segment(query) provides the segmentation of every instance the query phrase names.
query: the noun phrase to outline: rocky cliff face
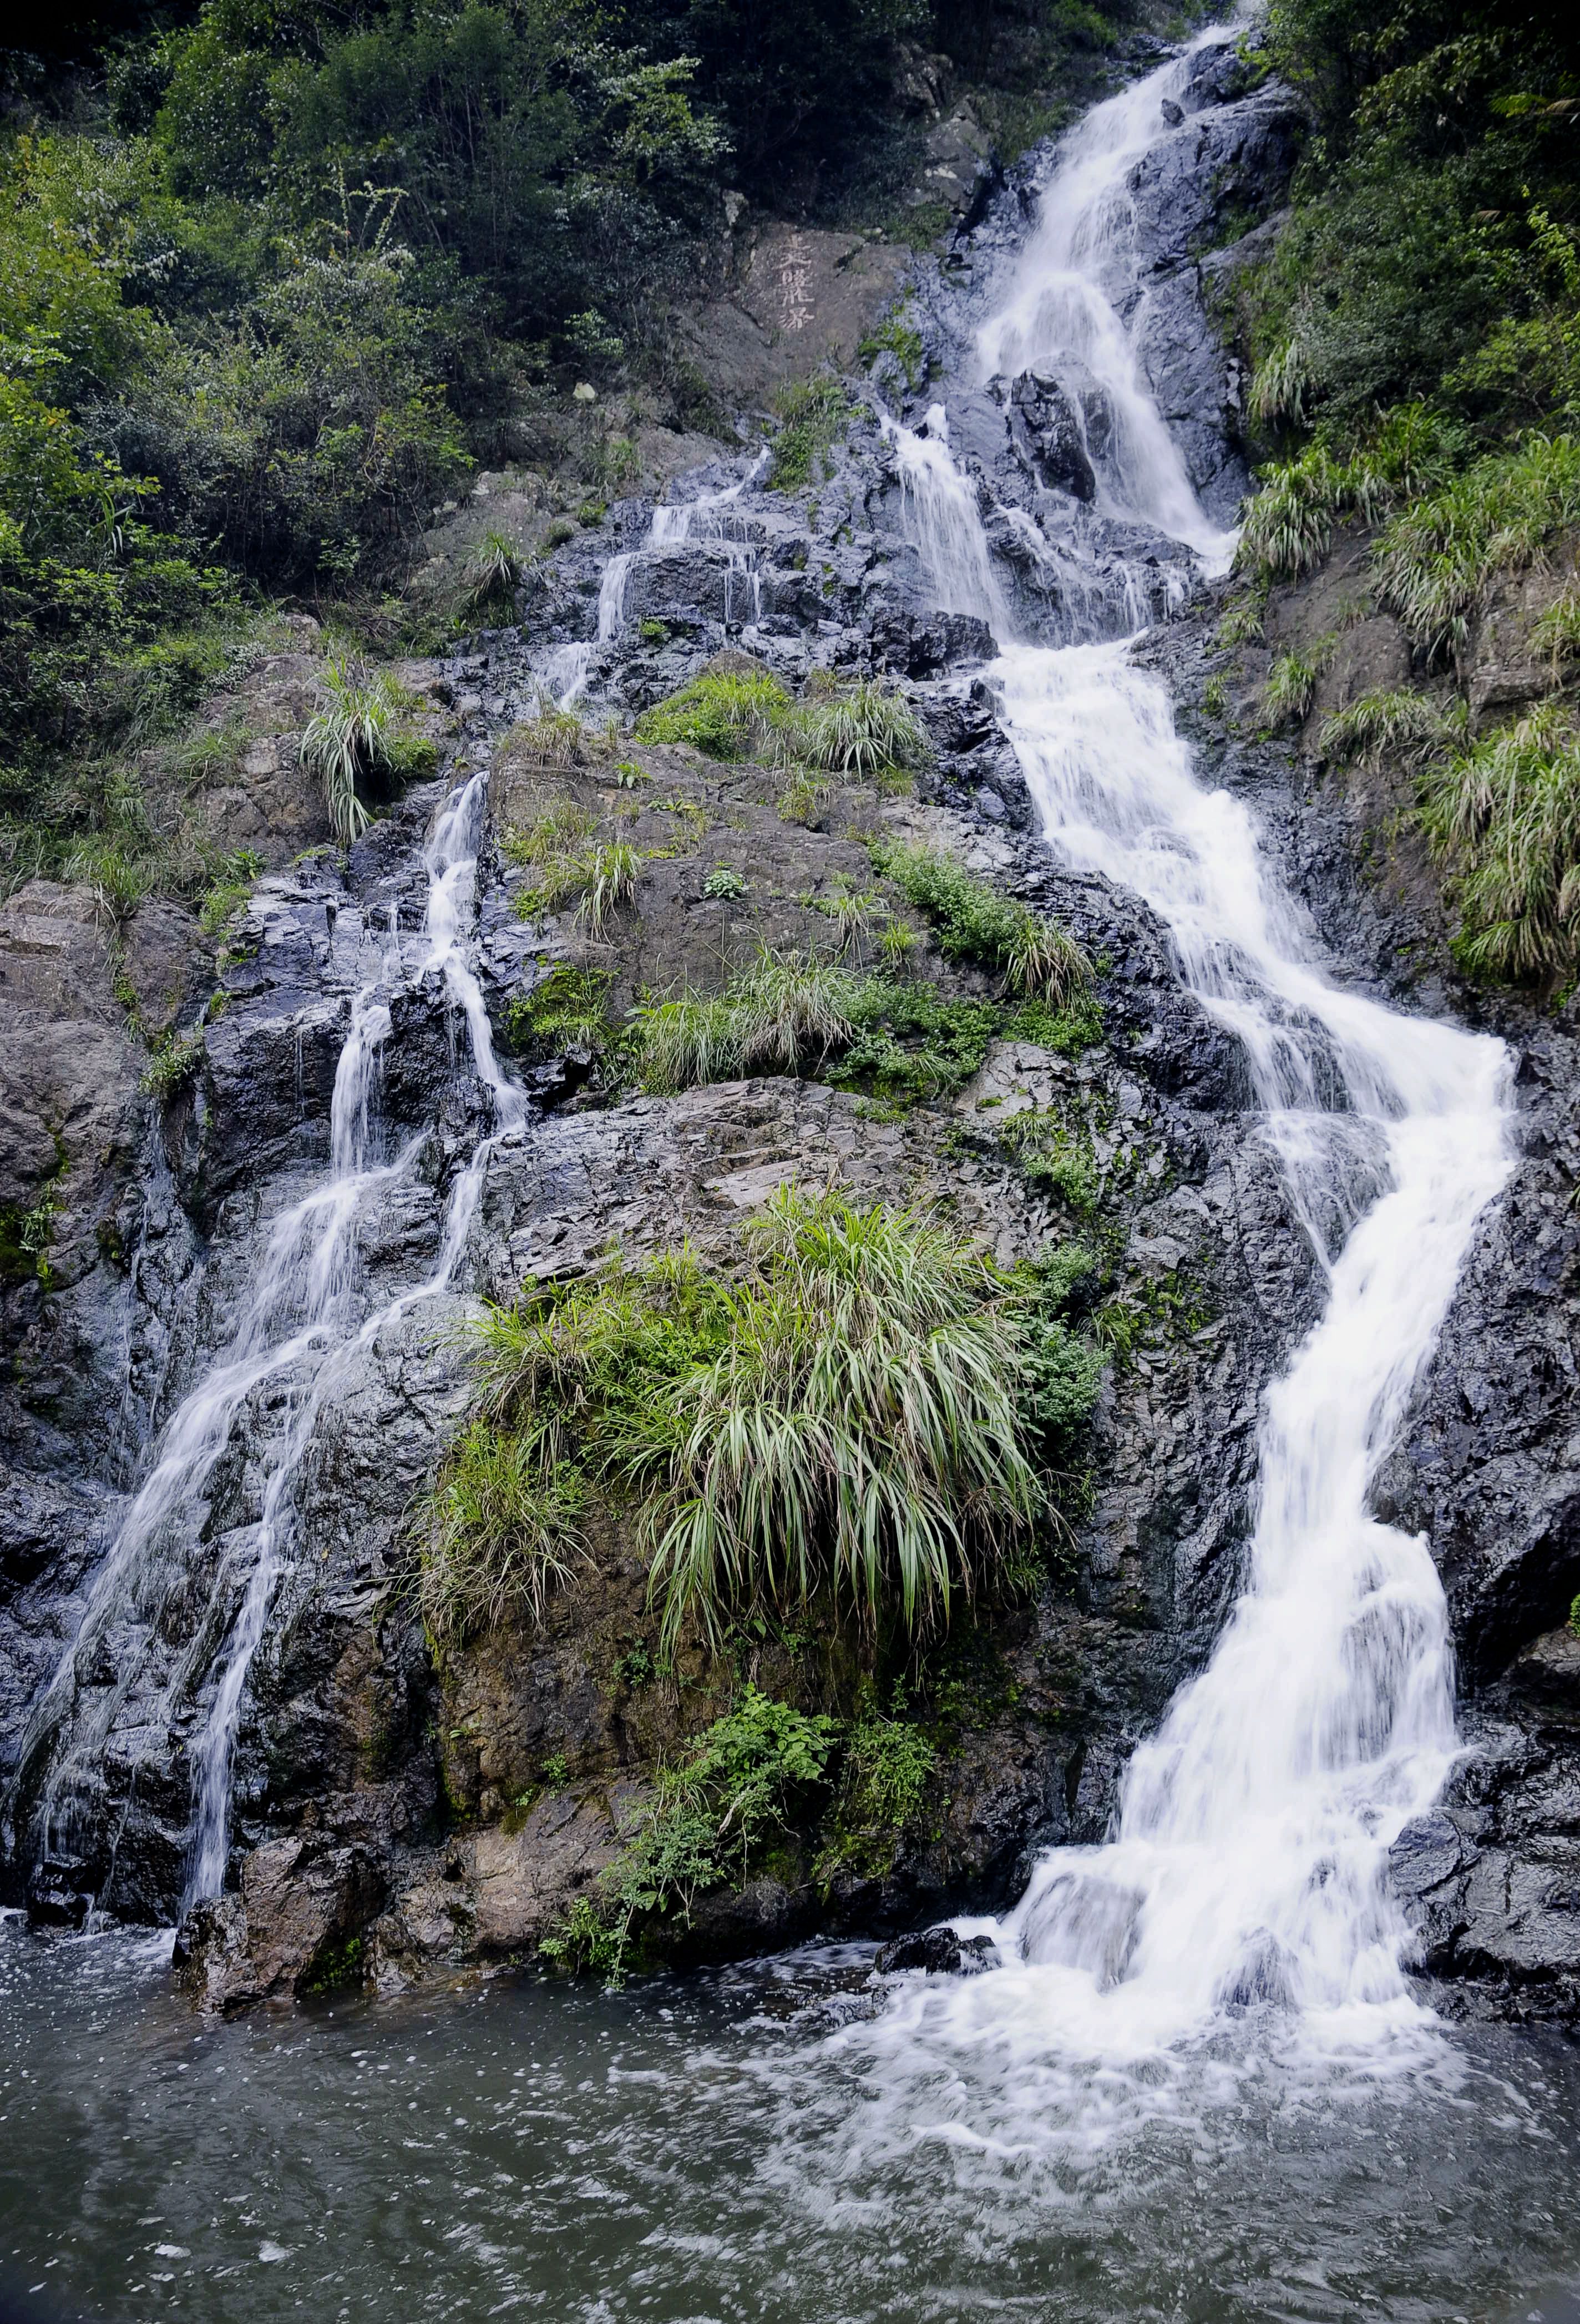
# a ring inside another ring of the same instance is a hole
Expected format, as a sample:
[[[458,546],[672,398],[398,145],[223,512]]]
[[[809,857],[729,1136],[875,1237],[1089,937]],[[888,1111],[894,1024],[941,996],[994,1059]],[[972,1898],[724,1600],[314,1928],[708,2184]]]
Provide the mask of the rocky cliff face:
[[[0,1727],[11,1890],[47,1922],[101,1910],[169,1919],[182,1896],[196,1762],[295,1423],[311,1420],[290,1481],[288,1548],[240,1704],[228,1892],[195,1914],[180,1943],[193,1992],[221,2007],[358,1976],[392,1987],[453,1964],[528,1952],[611,1855],[659,1760],[721,1705],[729,1676],[794,1684],[773,1641],[725,1675],[694,1650],[657,1683],[642,1565],[615,1526],[538,1631],[506,1629],[436,1662],[413,1613],[411,1512],[467,1404],[452,1329],[473,1297],[576,1272],[605,1245],[720,1247],[787,1178],[935,1203],[1007,1260],[1077,1231],[1067,1204],[1021,1174],[995,1127],[1029,1102],[1065,1107],[1088,1139],[1119,1290],[1145,1328],[1107,1379],[1093,1439],[1093,1493],[1063,1570],[1028,1601],[987,1613],[961,1638],[937,1811],[875,1869],[790,1862],[698,1916],[694,1950],[748,1949],[822,1926],[890,1927],[1013,1889],[1034,1847],[1103,1834],[1127,1751],[1209,1649],[1240,1580],[1259,1393],[1318,1308],[1321,1274],[1262,1144],[1234,1046],[1179,992],[1160,930],[1135,900],[1052,864],[978,666],[994,649],[980,620],[938,612],[905,532],[892,455],[867,401],[811,486],[790,495],[755,484],[684,537],[653,540],[651,503],[634,499],[530,568],[514,623],[448,661],[407,669],[442,770],[337,859],[293,760],[302,670],[278,669],[266,727],[213,810],[269,863],[214,967],[189,921],[144,905],[122,927],[77,891],[23,890],[0,920],[0,967],[14,1007],[5,1055],[5,1495],[0,1552]],[[1573,2009],[1580,1892],[1566,1868],[1580,1806],[1563,1614],[1580,1576],[1572,1542],[1573,1028],[1512,1016],[1526,1145],[1516,1185],[1483,1231],[1378,1505],[1432,1533],[1474,1690],[1473,1753],[1438,1813],[1400,1842],[1397,1877],[1421,1902],[1423,1963],[1485,2006]],[[1063,916],[1101,964],[1104,1038],[1078,1059],[1000,1040],[964,1093],[888,1120],[827,1083],[762,1079],[659,1099],[606,1089],[587,1043],[514,1035],[521,1004],[561,962],[597,969],[615,1014],[644,989],[716,982],[755,946],[827,937],[826,902],[867,875],[869,828],[929,836],[999,887]],[[634,902],[601,950],[568,918],[520,916],[523,874],[492,839],[480,855],[473,951],[483,996],[528,1100],[525,1124],[486,1150],[494,1114],[443,974],[427,966],[425,842],[457,778],[488,768],[493,832],[524,819],[534,785],[504,740],[550,678],[618,715],[642,711],[727,651],[796,687],[822,673],[878,672],[908,690],[933,740],[935,768],[912,798],[835,791],[786,816],[772,770],[627,745],[634,793],[601,761],[556,778],[555,796],[624,825],[645,860]],[[1205,51],[1183,134],[1135,174],[1136,227],[1154,254],[1137,344],[1206,504],[1227,520],[1242,490],[1235,377],[1208,310],[1281,194],[1298,123],[1277,88],[1243,91],[1230,51]],[[1077,522],[1103,547],[1088,448],[1112,418],[1076,374],[1017,372],[960,390],[980,300],[1034,208],[1031,171],[1014,171],[943,280],[924,272],[910,307],[925,375],[880,355],[876,387],[915,417],[944,383],[1018,613],[1058,637],[1074,585],[1057,543]],[[275,1370],[239,1395],[185,1528],[106,1593],[106,1561],[161,1430],[231,1342],[280,1222],[327,1179],[338,1060],[374,971],[390,1014],[365,1102],[388,1190],[357,1213],[332,1373]],[[1462,1010],[1419,865],[1376,876],[1377,806],[1206,715],[1211,614],[1161,630],[1150,648],[1219,779],[1248,794],[1341,970],[1376,989]],[[743,263],[741,362],[781,345],[796,253],[763,235]],[[199,1070],[152,1092],[125,1025],[128,985],[146,1022],[206,1019]],[[1148,560],[1150,617],[1173,613],[1187,578],[1171,545],[1111,526],[1110,551]],[[478,1155],[487,1163],[457,1266],[433,1293],[452,1194]],[[1345,632],[1357,673],[1400,650],[1363,623]],[[684,479],[691,497],[740,479],[741,457]],[[851,360],[845,309],[817,326]],[[1033,551],[1016,512],[1033,514],[1055,555]]]

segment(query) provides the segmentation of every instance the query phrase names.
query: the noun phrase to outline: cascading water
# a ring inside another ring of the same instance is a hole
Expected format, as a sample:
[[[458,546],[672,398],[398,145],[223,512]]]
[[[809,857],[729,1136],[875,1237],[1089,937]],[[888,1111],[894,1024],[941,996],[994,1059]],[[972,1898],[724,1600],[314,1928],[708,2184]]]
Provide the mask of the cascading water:
[[[946,415],[936,409],[919,433],[890,424],[906,523],[946,608],[984,616],[1003,645],[990,676],[1049,840],[1066,860],[1139,892],[1169,927],[1182,980],[1243,1044],[1271,1144],[1328,1279],[1326,1313],[1266,1398],[1259,1435],[1260,1506],[1240,1601],[1209,1665],[1130,1763],[1113,1838],[1103,1847],[1050,1852],[996,1935],[1011,1963],[996,1974],[902,2000],[877,2042],[907,2053],[989,2050],[1084,2061],[1077,2107],[1097,2120],[1090,2063],[1114,2066],[1137,2097],[1163,2058],[1257,2002],[1275,2005],[1286,2043],[1377,2065],[1395,2037],[1425,2023],[1400,1970],[1407,1932],[1384,1881],[1388,1843],[1434,1800],[1456,1748],[1446,1607],[1428,1546],[1367,1515],[1367,1489],[1446,1313],[1476,1220],[1508,1176],[1504,1052],[1495,1040],[1404,1016],[1328,982],[1292,904],[1277,890],[1243,805],[1199,786],[1160,683],[1133,666],[1123,641],[1048,648],[1016,641],[974,489],[949,456]],[[1105,506],[1186,546],[1204,567],[1221,569],[1232,546],[1202,512],[1132,351],[1138,293],[1126,175],[1159,130],[1160,99],[1183,82],[1189,53],[1089,116],[1069,141],[1044,197],[1044,216],[977,342],[984,373],[1075,361],[1116,422],[1093,457]]]
[[[209,1483],[245,1412],[270,1420],[261,1511],[208,1582],[207,1606],[141,1725],[167,1736],[211,1674],[214,1692],[192,1753],[192,1819],[185,1902],[217,1892],[225,1881],[231,1772],[244,1689],[291,1544],[295,1484],[319,1418],[356,1358],[411,1308],[447,1290],[461,1257],[491,1152],[523,1120],[524,1101],[498,1066],[481,990],[467,962],[465,944],[486,795],[485,773],[459,784],[439,812],[423,858],[429,882],[425,951],[415,977],[437,976],[467,1026],[472,1069],[491,1097],[494,1125],[452,1185],[439,1256],[430,1275],[363,1314],[355,1273],[356,1220],[412,1173],[421,1139],[390,1161],[379,1159],[374,1092],[391,1025],[390,997],[406,980],[397,934],[363,930],[363,974],[333,1084],[329,1177],[276,1221],[226,1350],[168,1423],[154,1466],[131,1505],[96,1579],[79,1629],[31,1719],[20,1762],[41,1852],[71,1856],[114,1731],[143,1674],[145,1648],[185,1585],[207,1517]]]
[[[642,556],[699,539],[721,544],[730,562],[725,582],[725,625],[741,617],[736,597],[742,593],[748,606],[747,620],[757,621],[762,611],[762,585],[756,543],[732,527],[739,521],[729,513],[744,493],[762,477],[771,456],[766,447],[743,475],[730,485],[688,501],[655,505],[646,542],[638,549],[617,552],[605,562],[600,580],[595,642],[578,642],[559,650],[549,674],[559,707],[568,708],[586,692],[594,643],[610,643],[618,638],[625,625],[628,583],[632,568]]]

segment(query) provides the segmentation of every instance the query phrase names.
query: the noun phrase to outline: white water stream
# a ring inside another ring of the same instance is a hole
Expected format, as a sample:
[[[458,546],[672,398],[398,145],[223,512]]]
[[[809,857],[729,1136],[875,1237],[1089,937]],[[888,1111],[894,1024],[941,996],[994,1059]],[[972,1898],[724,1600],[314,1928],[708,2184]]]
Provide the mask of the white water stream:
[[[276,1221],[226,1348],[177,1409],[95,1581],[80,1628],[33,1714],[21,1755],[23,1768],[52,1753],[36,1811],[45,1852],[71,1854],[85,1790],[110,1748],[112,1733],[147,1671],[144,1653],[187,1582],[207,1518],[210,1480],[245,1417],[264,1433],[263,1502],[255,1523],[236,1534],[208,1587],[208,1610],[163,1681],[151,1723],[156,1753],[206,1673],[218,1670],[208,1714],[191,1748],[193,1805],[186,1902],[219,1892],[226,1864],[232,1764],[244,1688],[273,1600],[296,1520],[294,1487],[321,1415],[348,1380],[354,1361],[407,1312],[448,1288],[465,1245],[491,1152],[523,1120],[523,1100],[496,1062],[485,1004],[465,953],[488,780],[480,771],[456,788],[438,816],[423,856],[430,886],[420,959],[408,972],[396,934],[363,933],[365,965],[333,1084],[329,1176]],[[393,991],[412,980],[437,975],[467,1026],[472,1068],[493,1099],[494,1125],[452,1186],[437,1262],[426,1277],[365,1311],[356,1277],[356,1221],[411,1178],[422,1139],[389,1161],[377,1160],[374,1099]]]
[[[912,1989],[870,2040],[913,2075],[923,2054],[1002,2057],[993,2137],[1050,2108],[1096,2122],[1130,2116],[1198,2038],[1264,2002],[1296,2051],[1381,2067],[1426,2024],[1400,1967],[1408,1935],[1384,1878],[1388,1843],[1435,1799],[1457,1748],[1445,1599],[1428,1545],[1370,1517],[1366,1491],[1444,1318],[1476,1221],[1509,1174],[1505,1055],[1497,1041],[1401,1014],[1331,982],[1297,908],[1278,888],[1244,805],[1198,782],[1160,683],[1135,667],[1123,641],[1048,649],[1016,641],[972,486],[953,463],[941,410],[919,434],[891,425],[909,529],[945,607],[983,615],[1003,643],[991,677],[1049,843],[1063,859],[1141,894],[1168,926],[1183,982],[1243,1045],[1270,1142],[1327,1278],[1325,1313],[1265,1400],[1259,1428],[1260,1500],[1239,1602],[1210,1662],[1132,1760],[1110,1842],[1049,1853],[1013,1914],[992,1927],[1010,1965],[974,1980]],[[1126,173],[1164,127],[1159,102],[1186,83],[1178,60],[1089,115],[1068,141],[1044,197],[1043,215],[978,343],[984,374],[1078,359],[1122,417],[1095,464],[1108,508],[1185,544],[1206,567],[1222,569],[1233,545],[1204,514],[1132,351],[1137,273]]]
[[[594,645],[615,641],[626,625],[628,582],[633,566],[643,556],[698,539],[722,545],[727,557],[725,610],[725,626],[738,618],[737,594],[744,591],[752,622],[761,617],[762,587],[757,544],[734,528],[738,521],[729,513],[744,493],[762,477],[772,456],[765,446],[744,474],[731,484],[685,502],[658,503],[654,509],[646,541],[638,549],[617,552],[607,560],[601,576],[595,641],[573,643],[558,650],[550,668],[550,683],[559,708],[569,708],[585,693]]]

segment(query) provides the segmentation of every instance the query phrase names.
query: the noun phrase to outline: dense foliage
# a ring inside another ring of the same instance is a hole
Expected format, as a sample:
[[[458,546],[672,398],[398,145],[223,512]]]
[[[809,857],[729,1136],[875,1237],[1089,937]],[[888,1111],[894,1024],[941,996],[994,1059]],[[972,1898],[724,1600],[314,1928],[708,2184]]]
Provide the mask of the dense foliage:
[[[763,1608],[852,1617],[865,1636],[937,1631],[955,1601],[1015,1567],[1015,1554],[1052,1516],[1056,1481],[1096,1393],[1102,1361],[1065,1319],[1077,1269],[1012,1277],[924,1215],[790,1189],[745,1232],[738,1266],[728,1271],[687,1250],[633,1265],[615,1259],[589,1279],[488,1313],[478,1332],[483,1409],[435,1486],[424,1537],[422,1600],[431,1631],[455,1637],[509,1612],[534,1619],[578,1545],[583,1488],[589,1481],[630,1500],[640,1515],[668,1652],[693,1628],[719,1646],[732,1624]]]
[[[1293,217],[1250,300],[1253,420],[1277,454],[1245,523],[1240,561],[1259,592],[1319,562],[1345,521],[1375,527],[1372,595],[1403,622],[1424,680],[1464,672],[1480,612],[1506,574],[1554,567],[1553,605],[1531,646],[1549,653],[1556,696],[1571,662],[1561,578],[1580,516],[1580,18],[1507,0],[1415,0],[1381,17],[1351,0],[1272,0],[1268,33],[1273,60],[1309,97],[1317,132],[1296,184]],[[1580,964],[1580,785],[1575,723],[1562,699],[1467,745],[1463,712],[1445,703],[1438,693],[1367,697],[1330,724],[1323,744],[1335,756],[1388,757],[1418,782],[1420,820],[1459,915],[1458,958],[1474,973],[1562,986]],[[1315,660],[1287,653],[1273,668],[1263,706],[1273,724],[1306,715],[1319,676]]]

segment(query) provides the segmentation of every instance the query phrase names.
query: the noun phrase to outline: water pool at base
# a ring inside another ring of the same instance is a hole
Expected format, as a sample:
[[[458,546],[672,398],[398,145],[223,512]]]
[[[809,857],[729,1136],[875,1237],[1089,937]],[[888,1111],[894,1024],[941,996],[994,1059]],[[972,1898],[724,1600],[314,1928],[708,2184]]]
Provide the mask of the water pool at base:
[[[819,1951],[609,1993],[514,1976],[405,2002],[338,2005],[199,2024],[168,1983],[168,1939],[42,1942],[12,1920],[0,1926],[0,2270],[48,2314],[133,2319],[179,2312],[208,2319],[534,2317],[818,2324],[937,2319],[1176,2319],[1218,2324],[1268,2319],[1567,2319],[1580,2274],[1580,2051],[1547,2036],[1486,2030],[1435,2036],[1436,2056],[1391,2086],[1284,2074],[1264,2024],[1244,2075],[1223,2050],[1146,2124],[1076,2149],[1029,2110],[1013,2140],[983,2135],[1005,2090],[1004,2058],[989,2047],[945,2069],[935,2048],[884,2032],[933,2000],[922,1979],[872,1981],[870,1948]]]

